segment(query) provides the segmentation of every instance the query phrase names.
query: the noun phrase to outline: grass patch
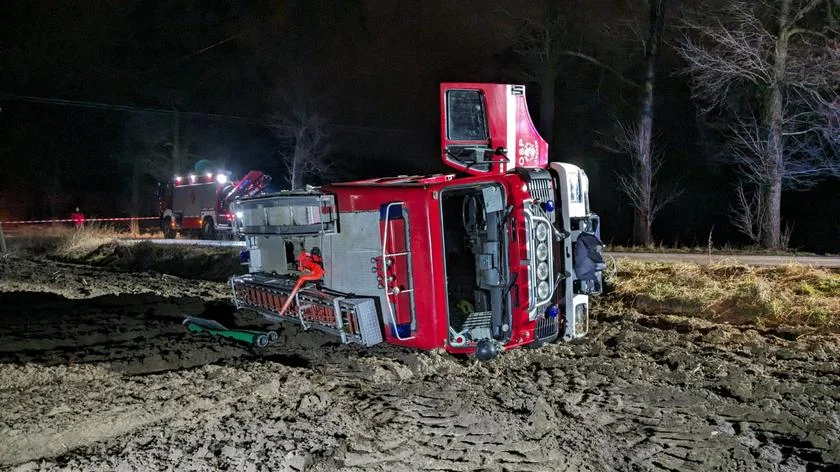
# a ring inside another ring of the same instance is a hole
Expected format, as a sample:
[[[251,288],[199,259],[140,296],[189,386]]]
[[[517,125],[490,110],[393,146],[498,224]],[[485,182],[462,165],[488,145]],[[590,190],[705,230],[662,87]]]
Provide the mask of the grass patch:
[[[144,272],[149,271],[189,278],[222,282],[227,281],[230,276],[246,273],[248,268],[239,262],[239,248],[213,247],[198,247],[174,245],[158,245],[143,241],[124,241],[128,233],[107,225],[86,224],[82,229],[66,226],[50,226],[32,227],[16,232],[14,238],[10,238],[10,249],[24,254],[67,262],[114,268],[130,272]],[[146,233],[144,237],[155,237],[154,233]]]
[[[725,245],[726,246],[712,247],[710,251],[709,246],[668,246],[661,244],[648,247],[642,246],[629,246],[609,244],[606,248],[606,252],[649,253],[676,254],[693,254],[730,255],[756,255],[779,256],[813,256],[818,255],[815,253],[800,251],[794,249],[782,250],[769,250],[754,246],[737,247]]]
[[[124,235],[117,232],[111,227],[103,225],[90,224],[80,228],[70,228],[61,236],[55,249],[52,254],[58,258],[73,259],[80,259],[92,253],[102,246],[112,242]]]
[[[9,252],[19,252],[32,255],[71,259],[80,258],[93,251],[98,247],[118,239],[130,238],[145,238],[162,237],[161,232],[155,227],[151,231],[147,229],[139,234],[132,234],[126,225],[113,225],[105,223],[90,222],[79,228],[69,225],[56,224],[50,225],[23,225],[11,228],[3,227]]]
[[[81,257],[93,251],[100,246],[114,240],[122,235],[109,225],[88,224],[81,228],[77,228],[67,225],[33,225],[16,228],[7,235],[6,241],[10,251],[21,252],[29,254],[73,258]]]
[[[691,316],[738,324],[754,324],[763,326],[804,325],[835,330],[840,329],[840,271],[793,264],[776,267],[754,267],[727,261],[709,265],[682,262],[669,263],[620,259],[610,266],[609,284],[611,288],[608,299],[646,314]]]

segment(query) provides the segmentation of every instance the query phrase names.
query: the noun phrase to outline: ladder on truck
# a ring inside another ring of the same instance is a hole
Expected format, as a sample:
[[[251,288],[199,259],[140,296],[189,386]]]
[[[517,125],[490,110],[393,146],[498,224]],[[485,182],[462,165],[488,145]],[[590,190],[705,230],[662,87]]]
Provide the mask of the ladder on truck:
[[[317,287],[313,282],[321,278],[323,271],[315,267],[310,267],[299,275],[257,272],[231,278],[236,307],[255,311],[270,321],[291,321],[306,329],[316,329],[339,337],[343,343],[357,343],[370,346],[383,341],[375,301],[371,298],[359,297]],[[334,195],[308,191],[304,192],[280,192],[239,200],[232,205],[236,220],[235,231],[246,237],[246,247],[253,252],[261,249],[268,239],[286,240],[286,238],[319,238],[319,247],[324,248],[324,238],[338,233],[338,215]]]

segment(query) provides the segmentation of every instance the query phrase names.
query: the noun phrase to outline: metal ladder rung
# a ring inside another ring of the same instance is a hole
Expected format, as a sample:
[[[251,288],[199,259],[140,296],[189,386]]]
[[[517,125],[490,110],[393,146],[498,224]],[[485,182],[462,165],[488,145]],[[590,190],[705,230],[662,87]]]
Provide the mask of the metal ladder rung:
[[[299,294],[295,292],[294,299],[297,310],[298,318],[302,327],[304,331],[310,330],[310,326],[304,318],[304,311],[303,313],[304,308],[300,304]]]

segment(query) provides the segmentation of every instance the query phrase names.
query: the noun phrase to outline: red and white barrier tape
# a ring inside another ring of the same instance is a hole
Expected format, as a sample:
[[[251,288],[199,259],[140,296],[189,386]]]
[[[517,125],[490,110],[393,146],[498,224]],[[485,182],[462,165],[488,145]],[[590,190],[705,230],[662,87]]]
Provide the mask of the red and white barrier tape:
[[[31,220],[3,221],[0,224],[26,224],[49,223],[72,223],[76,221],[72,219],[54,219],[50,220]],[[122,221],[145,220],[156,220],[160,218],[155,216],[148,217],[135,217],[113,218],[96,218],[84,219],[82,223],[108,221]]]

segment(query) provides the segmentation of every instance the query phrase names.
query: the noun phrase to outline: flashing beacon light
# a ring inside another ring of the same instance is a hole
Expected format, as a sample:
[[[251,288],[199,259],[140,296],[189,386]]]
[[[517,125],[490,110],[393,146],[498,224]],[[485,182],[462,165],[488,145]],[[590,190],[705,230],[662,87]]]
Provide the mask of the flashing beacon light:
[[[213,174],[209,172],[205,174],[208,180],[213,178]]]
[[[560,311],[559,307],[556,305],[551,305],[546,312],[546,315],[551,318],[555,318],[559,315]]]
[[[175,176],[174,180],[175,180],[176,183],[180,184],[182,181],[183,180],[181,176]]]
[[[224,185],[228,182],[228,176],[223,173],[219,173],[216,175],[216,179],[217,183]]]
[[[191,183],[195,183],[196,179],[196,175],[192,174],[189,175],[190,181]]]
[[[555,202],[552,200],[548,200],[544,203],[544,207],[545,211],[549,212],[553,212],[555,209]]]

